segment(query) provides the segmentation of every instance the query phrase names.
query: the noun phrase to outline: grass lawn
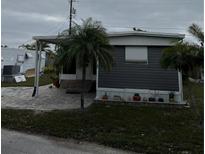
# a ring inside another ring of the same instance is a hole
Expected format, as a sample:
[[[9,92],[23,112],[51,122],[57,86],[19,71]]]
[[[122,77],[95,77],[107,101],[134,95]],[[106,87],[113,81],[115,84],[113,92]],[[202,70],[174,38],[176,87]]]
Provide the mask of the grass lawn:
[[[199,126],[199,121],[198,117],[194,116],[194,112],[189,108],[159,107],[160,106],[152,107],[148,106],[140,107],[136,107],[116,105],[93,104],[83,112],[79,110],[52,111],[50,112],[37,112],[29,110],[24,110],[2,109],[2,127],[5,128],[34,133],[55,136],[63,138],[73,138],[79,140],[94,142],[112,147],[145,153],[175,153],[173,154],[182,153],[194,153],[198,154],[203,153],[203,128]],[[203,104],[203,86],[195,84],[192,85],[199,104]],[[188,88],[185,88],[185,93],[188,98]],[[204,105],[198,105],[202,107]]]
[[[26,82],[16,83],[9,83],[1,82],[1,87],[33,87],[34,85],[34,77],[29,77],[31,78],[26,78]],[[44,75],[40,77],[39,80],[39,84],[40,86],[47,85],[52,83],[52,81],[48,75]]]

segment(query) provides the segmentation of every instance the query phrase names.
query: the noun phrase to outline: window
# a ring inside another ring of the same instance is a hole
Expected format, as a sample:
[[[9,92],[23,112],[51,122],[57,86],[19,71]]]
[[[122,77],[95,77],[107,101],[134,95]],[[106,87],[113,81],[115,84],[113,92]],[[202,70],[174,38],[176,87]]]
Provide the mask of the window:
[[[65,64],[63,67],[63,74],[76,74],[76,60],[72,60],[71,64],[69,65],[70,64]]]
[[[24,62],[24,55],[17,55],[17,62],[22,63]]]
[[[93,75],[96,75],[96,68],[97,70],[96,66],[96,62],[93,62]]]
[[[147,47],[126,47],[125,50],[125,61],[128,62],[138,62],[147,63],[148,61],[148,51]]]

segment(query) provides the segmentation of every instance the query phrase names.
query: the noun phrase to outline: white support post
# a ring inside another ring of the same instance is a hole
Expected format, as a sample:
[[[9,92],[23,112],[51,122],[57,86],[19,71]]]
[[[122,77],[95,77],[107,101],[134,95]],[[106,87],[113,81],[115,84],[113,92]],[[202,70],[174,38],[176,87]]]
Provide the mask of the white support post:
[[[36,96],[37,83],[38,73],[37,74],[38,70],[38,58],[39,60],[38,51],[38,41],[36,41],[36,50],[35,63],[35,75],[34,86],[34,90],[32,96],[32,97]]]
[[[37,74],[36,87],[36,96],[40,95],[39,94],[39,79],[41,64],[41,54],[42,46],[41,42],[39,42],[39,46],[38,57],[37,70]]]
[[[36,41],[36,55],[35,59],[36,57],[35,62],[35,74],[34,87],[32,97],[36,96],[36,92],[37,78],[37,73],[38,69],[37,71],[38,67],[38,41]]]
[[[35,81],[34,85],[36,88],[37,78],[37,74],[38,60],[38,42],[36,40],[36,50],[35,63]]]

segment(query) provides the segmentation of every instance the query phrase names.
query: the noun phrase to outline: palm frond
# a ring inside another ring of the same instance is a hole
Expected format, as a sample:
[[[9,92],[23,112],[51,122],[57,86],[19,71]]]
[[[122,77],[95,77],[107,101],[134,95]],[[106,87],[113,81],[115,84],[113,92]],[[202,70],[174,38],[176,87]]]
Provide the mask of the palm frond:
[[[82,66],[87,65],[93,61],[93,57],[94,58],[96,62],[98,60],[101,66],[107,70],[111,70],[113,60],[111,51],[112,49],[111,44],[110,46],[109,42],[105,29],[101,24],[101,22],[97,21],[93,21],[92,18],[87,18],[89,19],[83,20],[83,25],[73,24],[75,25],[72,29],[72,33],[69,37],[69,41],[67,43],[68,48],[68,52],[66,52],[66,57],[75,57],[79,60],[77,60],[79,66],[84,67]],[[65,55],[63,55],[64,57],[65,59]]]
[[[190,34],[191,34],[197,39],[201,42],[204,43],[204,32],[202,31],[202,27],[201,29],[198,25],[194,24],[192,24],[189,28],[188,30]]]

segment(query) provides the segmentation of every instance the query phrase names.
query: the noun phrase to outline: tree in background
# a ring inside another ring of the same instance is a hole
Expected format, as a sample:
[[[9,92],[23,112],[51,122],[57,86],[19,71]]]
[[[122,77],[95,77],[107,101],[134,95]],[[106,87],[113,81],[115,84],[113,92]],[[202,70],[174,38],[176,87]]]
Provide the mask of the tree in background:
[[[53,66],[53,62],[55,58],[55,52],[51,50],[51,48],[49,44],[45,42],[41,42],[41,51],[45,51],[46,53],[46,66],[51,67],[52,64]],[[28,50],[36,50],[36,44],[34,43],[30,43],[32,44],[24,44],[19,46],[19,48],[22,48]]]
[[[181,71],[183,74],[184,75],[188,77],[199,78],[203,70],[204,66],[203,67],[204,61],[204,33],[201,28],[197,25],[195,24],[193,24],[189,27],[188,32],[196,38],[198,42],[197,43],[180,41],[175,43],[175,45],[171,47],[165,49],[161,58],[161,66],[164,68],[174,68],[177,70]]]
[[[66,45],[59,48],[57,52],[57,64],[61,66],[62,66],[68,63],[71,64],[73,60],[76,60],[77,64],[82,68],[82,78],[81,99],[81,108],[83,111],[84,107],[84,96],[85,90],[86,72],[86,68],[90,63],[95,62],[95,63],[98,61],[101,67],[109,71],[112,67],[113,59],[111,51],[112,51],[112,47],[109,43],[109,40],[105,29],[101,24],[101,22],[97,21],[93,21],[92,18],[87,18],[89,19],[84,20],[82,25],[75,24],[73,28],[72,29],[72,33],[68,37],[68,41]]]
[[[36,50],[36,44],[35,43],[31,43],[29,44],[23,44],[18,47],[21,48],[28,50]],[[50,48],[49,44],[45,42],[41,42],[41,50],[46,52],[50,52],[51,51]]]
[[[8,46],[6,45],[1,45],[2,48],[8,48]]]
[[[161,58],[161,64],[163,68],[174,68],[182,72],[184,76],[188,77],[192,81],[199,81],[191,78],[199,78],[203,79],[204,59],[204,33],[201,28],[197,25],[193,24],[189,27],[188,32],[196,38],[198,42],[197,43],[180,41],[178,42],[173,46],[165,49]],[[200,125],[203,127],[203,109],[199,109],[201,108],[196,106],[200,106],[202,105],[197,102],[196,96],[194,96],[193,88],[191,83],[187,82],[189,89],[189,97],[191,97],[190,105],[196,116],[199,121]]]

